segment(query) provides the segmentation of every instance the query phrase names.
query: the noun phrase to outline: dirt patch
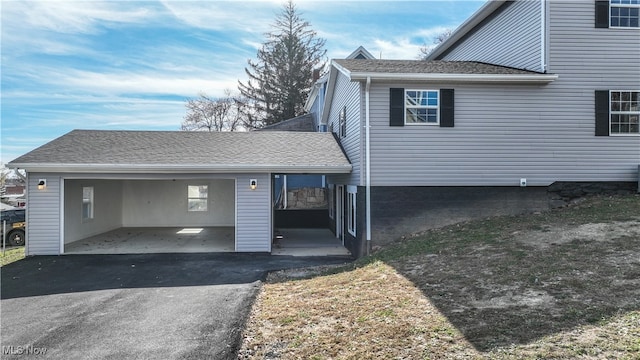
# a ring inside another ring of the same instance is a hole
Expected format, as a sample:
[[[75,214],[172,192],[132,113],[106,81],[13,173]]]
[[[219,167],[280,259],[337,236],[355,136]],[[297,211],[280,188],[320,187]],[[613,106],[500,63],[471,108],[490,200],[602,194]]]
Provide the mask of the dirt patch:
[[[529,343],[547,335],[598,322],[626,312],[640,309],[640,220],[630,220],[578,225],[553,224],[540,230],[512,231],[509,236],[492,238],[490,242],[475,245],[468,243],[456,251],[444,249],[437,254],[418,255],[390,262],[390,264],[414,283],[480,351],[490,351],[497,348]]]
[[[621,238],[640,238],[640,220],[634,220],[630,221],[616,221],[609,223],[586,224],[577,226],[545,226],[540,230],[513,233],[514,239],[524,244],[540,248],[547,248],[551,246],[564,244],[577,241],[598,242],[602,242],[609,241]]]

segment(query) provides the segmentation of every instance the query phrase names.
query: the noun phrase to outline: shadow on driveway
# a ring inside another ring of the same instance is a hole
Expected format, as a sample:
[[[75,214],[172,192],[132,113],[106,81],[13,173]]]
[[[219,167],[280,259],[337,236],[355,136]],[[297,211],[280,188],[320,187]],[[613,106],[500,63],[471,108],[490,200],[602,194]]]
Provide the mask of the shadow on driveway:
[[[8,299],[22,297],[111,289],[216,285],[229,284],[245,284],[264,279],[267,273],[276,270],[350,262],[348,257],[306,257],[274,256],[266,254],[250,254],[180,253],[176,254],[91,255],[42,256],[32,257],[2,267],[1,276],[1,299]]]
[[[274,256],[263,254],[147,254],[143,255],[76,255],[31,257],[1,268],[2,312],[1,335],[4,359],[21,359],[36,358],[61,359],[235,359],[241,342],[241,334],[252,304],[259,289],[259,280],[264,279],[269,271],[320,265],[345,263],[351,260],[343,257],[316,257],[310,258]],[[25,349],[37,349],[38,354],[20,353]]]

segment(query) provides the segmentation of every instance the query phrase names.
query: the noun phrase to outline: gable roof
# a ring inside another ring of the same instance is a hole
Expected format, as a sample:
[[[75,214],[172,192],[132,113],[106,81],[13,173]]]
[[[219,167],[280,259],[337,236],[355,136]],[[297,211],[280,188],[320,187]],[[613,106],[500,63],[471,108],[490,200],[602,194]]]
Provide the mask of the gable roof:
[[[436,60],[432,61],[412,60],[338,59],[332,60],[332,66],[354,81],[370,79],[375,80],[409,80],[458,82],[497,82],[546,83],[557,79],[557,74],[545,74],[527,70],[518,69],[497,65],[471,61],[448,61]]]
[[[349,173],[352,165],[331,133],[290,132],[191,132],[169,131],[114,131],[74,130],[8,163],[11,168],[21,168],[31,172],[64,172],[145,173],[149,172],[172,173],[196,172],[201,173],[261,172],[288,173]]]
[[[483,21],[493,15],[498,10],[513,3],[516,0],[492,0],[488,1],[457,28],[454,31],[448,38],[437,46],[427,55],[426,60],[433,60],[437,59],[469,34],[473,32],[478,27],[482,25]]]
[[[375,59],[375,57],[368,51],[362,46],[359,46],[356,50],[351,53],[346,59]]]

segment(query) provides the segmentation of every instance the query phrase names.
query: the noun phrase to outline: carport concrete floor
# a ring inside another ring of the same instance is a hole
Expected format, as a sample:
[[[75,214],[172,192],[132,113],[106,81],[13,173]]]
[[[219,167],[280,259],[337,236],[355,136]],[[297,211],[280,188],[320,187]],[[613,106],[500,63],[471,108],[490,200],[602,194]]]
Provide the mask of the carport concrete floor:
[[[272,245],[272,255],[303,256],[349,256],[352,254],[342,244],[341,240],[336,238],[334,234],[328,229],[295,229],[281,228],[276,230],[284,237]]]
[[[332,264],[342,264],[350,260],[343,257],[316,257],[310,258],[256,254],[182,254],[93,255],[34,256],[3,266],[1,273],[0,337],[3,348],[2,359],[237,359],[237,351],[241,342],[241,333],[261,282],[269,271]]]
[[[66,244],[65,245],[64,254],[129,254],[152,253],[196,253],[219,252],[233,252],[235,248],[235,227],[153,227],[151,228],[122,228]]]

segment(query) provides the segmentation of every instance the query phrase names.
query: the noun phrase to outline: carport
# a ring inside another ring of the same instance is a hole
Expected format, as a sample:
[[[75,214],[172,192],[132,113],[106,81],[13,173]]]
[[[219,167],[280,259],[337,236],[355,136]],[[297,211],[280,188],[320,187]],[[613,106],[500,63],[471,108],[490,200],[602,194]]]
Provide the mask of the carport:
[[[74,130],[9,163],[10,167],[26,169],[28,178],[27,255],[45,255],[87,252],[95,253],[200,252],[234,251],[239,252],[271,252],[273,232],[272,174],[319,174],[350,173],[351,165],[331,133],[253,132],[231,133],[141,131],[106,131]]]
[[[67,178],[64,182],[64,254],[161,253],[200,252],[222,252],[235,251],[235,205],[236,179],[220,178],[213,174],[201,178],[167,179],[159,174],[154,177],[121,179]]]

